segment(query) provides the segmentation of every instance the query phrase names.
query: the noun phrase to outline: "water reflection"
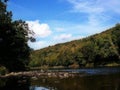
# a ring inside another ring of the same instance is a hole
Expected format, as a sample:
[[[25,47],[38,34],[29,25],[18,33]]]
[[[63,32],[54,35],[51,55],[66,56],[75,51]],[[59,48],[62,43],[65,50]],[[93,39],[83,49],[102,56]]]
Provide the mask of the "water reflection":
[[[32,86],[30,87],[34,88],[30,90],[120,90],[120,74],[115,74],[113,75],[102,75],[88,76],[82,77],[66,78],[61,78],[63,79],[59,78],[40,78],[37,80],[33,80],[31,83]]]
[[[40,87],[35,86],[34,87],[30,87],[30,90],[50,90],[46,88],[45,87],[41,87],[39,86]]]

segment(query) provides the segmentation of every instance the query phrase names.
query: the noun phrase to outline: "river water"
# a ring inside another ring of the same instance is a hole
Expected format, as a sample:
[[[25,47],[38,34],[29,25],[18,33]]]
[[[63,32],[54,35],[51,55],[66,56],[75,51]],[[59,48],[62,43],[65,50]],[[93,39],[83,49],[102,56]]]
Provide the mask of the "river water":
[[[76,72],[80,74],[80,77],[79,75],[75,77],[62,78],[54,77],[40,77],[36,79],[37,78],[32,79],[28,79],[27,82],[23,80],[21,81],[16,78],[10,78],[9,80],[1,79],[0,80],[0,90],[120,90],[120,67],[117,67],[113,68],[94,68],[78,69],[69,69],[51,70],[53,71],[72,72]]]

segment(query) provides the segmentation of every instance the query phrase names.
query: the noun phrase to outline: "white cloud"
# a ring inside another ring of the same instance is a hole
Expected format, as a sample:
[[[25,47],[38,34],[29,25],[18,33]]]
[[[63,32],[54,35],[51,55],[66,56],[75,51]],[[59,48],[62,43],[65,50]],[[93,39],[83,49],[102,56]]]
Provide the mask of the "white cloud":
[[[29,40],[28,45],[35,50],[46,47],[47,45],[46,41],[43,41],[31,42]]]
[[[48,23],[51,23],[53,26],[55,22],[56,25],[54,27],[60,26],[59,27],[63,28],[63,31],[59,32],[55,32],[55,34],[53,31],[53,34],[59,35],[57,36],[55,36],[54,39],[54,41],[56,37],[58,37],[58,38],[62,36],[61,34],[63,33],[66,34],[70,34],[73,36],[71,37],[76,36],[81,36],[79,37],[84,36],[84,37],[87,36],[97,33],[102,32],[102,31],[107,29],[113,26],[114,25],[110,26],[112,25],[103,25],[98,23],[100,22],[96,21],[97,20],[93,17],[91,17],[91,19],[86,23],[74,23],[67,21],[69,22],[65,21],[67,22],[57,21],[58,22],[55,21],[54,23],[53,21]],[[68,40],[67,38],[66,41]]]
[[[83,13],[87,15],[86,21],[87,19],[88,21],[88,23],[95,26],[96,25],[101,25],[105,23],[110,23],[111,21],[115,21],[117,23],[119,22],[118,18],[112,15],[120,15],[120,9],[119,11],[120,5],[120,1],[118,0],[106,0],[108,1],[102,0],[66,0],[72,5],[72,9],[71,12],[74,13]]]
[[[59,34],[61,35],[57,35],[53,37],[53,43],[50,45],[54,45],[58,43],[63,43],[68,42],[74,40],[78,40],[83,38],[87,36],[78,35],[76,36],[77,35],[73,36],[72,34]]]
[[[71,39],[72,35],[73,34],[60,34],[62,35],[55,36],[54,39],[55,40],[63,41]]]
[[[86,23],[81,24],[83,23],[77,25],[77,24],[72,27],[71,25],[72,28],[68,29],[70,30],[74,28],[74,30],[78,30],[76,31],[77,33],[86,34],[86,36],[101,32],[102,31],[107,29],[115,24],[119,22],[119,19],[113,15],[120,15],[120,9],[119,11],[120,5],[120,1],[118,0],[107,0],[109,1],[101,0],[65,0],[68,1],[72,6],[72,7],[70,11],[70,13],[77,13],[81,14],[82,13],[86,15],[86,20],[85,18]]]
[[[104,12],[110,12],[114,13],[112,12],[119,14],[120,14],[120,9],[119,11],[120,5],[120,1],[118,0],[110,0],[106,1],[102,0],[98,0],[98,4],[96,5],[98,5],[102,8],[104,8]]]
[[[28,24],[30,30],[34,30],[33,31],[37,37],[42,37],[43,38],[49,36],[52,32],[50,29],[49,25],[45,23],[39,23],[39,20],[34,20],[36,21],[26,21]]]
[[[81,12],[94,14],[97,13],[101,13],[105,12],[110,11],[118,13],[120,13],[120,9],[119,11],[120,5],[120,1],[118,0],[107,0],[109,1],[101,0],[66,0],[73,5],[73,10],[77,12]]]
[[[96,2],[99,0],[94,1],[96,0],[92,1],[94,0],[68,0],[69,3],[73,4],[73,10],[76,12],[91,13],[95,13],[93,14],[98,13],[100,13],[104,11],[104,9],[98,5],[95,4],[99,4]]]

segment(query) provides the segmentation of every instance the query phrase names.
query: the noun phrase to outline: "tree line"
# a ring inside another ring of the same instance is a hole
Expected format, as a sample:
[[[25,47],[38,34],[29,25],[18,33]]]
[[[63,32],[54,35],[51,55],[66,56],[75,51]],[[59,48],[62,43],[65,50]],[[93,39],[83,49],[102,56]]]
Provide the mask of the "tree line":
[[[120,24],[116,24],[116,26],[105,31],[101,33],[90,36],[83,39],[73,41],[61,44],[58,44],[54,46],[50,46],[46,48],[39,50],[33,51],[31,55],[31,59],[32,59],[29,64],[32,67],[37,67],[46,65],[47,66],[62,66],[69,67],[71,66],[76,67],[74,66],[83,67],[90,67],[107,66],[111,66],[120,65]]]

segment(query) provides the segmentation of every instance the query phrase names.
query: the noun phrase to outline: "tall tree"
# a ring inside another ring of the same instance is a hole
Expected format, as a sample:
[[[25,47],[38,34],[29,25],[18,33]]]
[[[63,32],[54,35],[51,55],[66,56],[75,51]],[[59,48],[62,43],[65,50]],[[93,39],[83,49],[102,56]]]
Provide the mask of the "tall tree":
[[[12,12],[7,11],[7,0],[0,0],[0,65],[2,65],[6,67],[10,71],[16,71],[25,70],[27,65],[29,61],[30,50],[31,50],[28,45],[27,42],[29,40],[28,36],[29,32],[31,34],[27,24],[23,21],[21,20],[13,21],[12,18]]]

